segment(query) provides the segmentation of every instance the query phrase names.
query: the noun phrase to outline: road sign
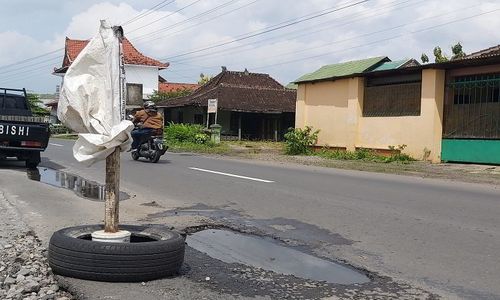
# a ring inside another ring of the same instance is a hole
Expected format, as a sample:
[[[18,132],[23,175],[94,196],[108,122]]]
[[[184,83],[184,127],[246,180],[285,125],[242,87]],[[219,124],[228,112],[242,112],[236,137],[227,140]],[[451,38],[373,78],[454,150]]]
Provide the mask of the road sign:
[[[211,113],[216,113],[217,111],[217,106],[218,102],[217,99],[208,99],[208,111],[206,112]]]

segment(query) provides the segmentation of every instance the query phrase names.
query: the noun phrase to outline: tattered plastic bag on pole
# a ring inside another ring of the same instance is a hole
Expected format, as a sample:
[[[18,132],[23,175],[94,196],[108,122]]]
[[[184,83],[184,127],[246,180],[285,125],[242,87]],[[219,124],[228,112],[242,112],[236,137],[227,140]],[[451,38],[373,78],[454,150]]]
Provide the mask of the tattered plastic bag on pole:
[[[124,103],[122,103],[120,87],[120,42],[113,29],[106,21],[102,21],[99,32],[80,53],[70,66],[65,75],[58,105],[58,117],[66,126],[79,133],[79,137],[73,148],[73,156],[80,162],[90,165],[99,160],[103,160],[119,146],[122,152],[129,148],[132,141],[130,133],[134,127],[133,123],[127,120],[122,120],[124,116]]]

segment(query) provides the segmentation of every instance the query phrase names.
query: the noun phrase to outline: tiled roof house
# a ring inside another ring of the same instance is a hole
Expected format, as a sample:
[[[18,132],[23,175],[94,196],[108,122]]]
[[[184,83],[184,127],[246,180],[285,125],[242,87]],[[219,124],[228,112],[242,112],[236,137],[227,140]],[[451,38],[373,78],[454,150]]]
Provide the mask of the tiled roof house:
[[[143,54],[134,47],[126,37],[123,41],[123,49],[128,98],[126,102],[130,105],[141,105],[143,99],[147,99],[155,90],[159,90],[159,71],[168,67],[170,63],[164,63]],[[53,74],[64,77],[64,75],[71,64],[88,43],[88,40],[78,40],[66,38],[65,43],[65,52],[61,67],[55,68]]]
[[[216,122],[213,113],[207,121],[207,108],[209,99],[218,99],[218,116],[217,123],[222,125],[222,133],[240,138],[261,139],[270,139],[279,140],[289,127],[293,128],[296,96],[296,91],[286,88],[267,74],[251,73],[246,70],[243,72],[229,71],[224,68],[221,72],[205,84],[197,89],[191,95],[166,100],[159,103],[159,107],[164,109],[166,119],[173,122],[184,123],[212,124]]]
[[[218,98],[218,107],[221,109],[244,112],[251,112],[272,113],[291,112],[295,112],[295,105],[296,91],[286,88],[267,74],[263,74],[246,72],[240,72],[224,70],[204,85],[194,91],[191,95],[167,100],[159,103],[159,106],[168,107],[176,107],[191,106],[206,107],[209,99]]]

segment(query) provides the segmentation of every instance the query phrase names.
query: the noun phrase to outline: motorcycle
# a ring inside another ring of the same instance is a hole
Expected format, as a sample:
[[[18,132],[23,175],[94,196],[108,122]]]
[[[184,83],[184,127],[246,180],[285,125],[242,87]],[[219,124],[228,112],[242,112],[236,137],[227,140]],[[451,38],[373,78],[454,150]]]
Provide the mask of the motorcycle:
[[[131,152],[132,159],[137,161],[141,157],[145,157],[143,158],[149,159],[150,162],[157,163],[162,155],[164,155],[168,148],[164,143],[163,135],[153,135],[148,137],[143,139],[143,140],[136,150]],[[136,124],[136,129],[140,128],[140,124]]]

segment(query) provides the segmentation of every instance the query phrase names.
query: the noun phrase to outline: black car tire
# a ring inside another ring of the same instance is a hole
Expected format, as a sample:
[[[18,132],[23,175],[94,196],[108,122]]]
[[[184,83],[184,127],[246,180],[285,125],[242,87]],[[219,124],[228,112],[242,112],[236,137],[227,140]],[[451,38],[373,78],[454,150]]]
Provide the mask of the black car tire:
[[[41,160],[40,152],[34,152],[29,155],[25,163],[27,168],[29,169],[33,169],[37,167],[39,164]]]
[[[92,232],[103,229],[102,225],[86,225],[61,229],[53,234],[49,243],[49,263],[54,273],[65,276],[89,280],[115,282],[136,282],[147,281],[174,275],[178,273],[184,260],[185,240],[182,235],[163,226],[145,226],[121,225],[120,229],[130,231],[132,235],[130,243],[106,243],[89,240]]]

